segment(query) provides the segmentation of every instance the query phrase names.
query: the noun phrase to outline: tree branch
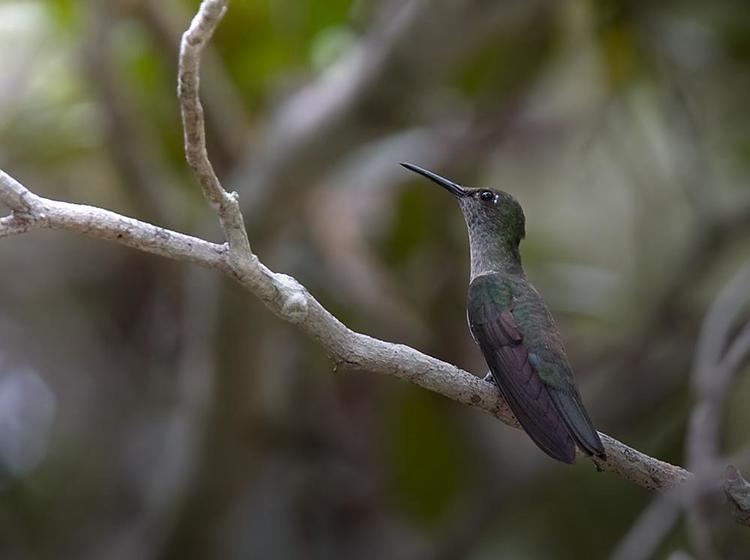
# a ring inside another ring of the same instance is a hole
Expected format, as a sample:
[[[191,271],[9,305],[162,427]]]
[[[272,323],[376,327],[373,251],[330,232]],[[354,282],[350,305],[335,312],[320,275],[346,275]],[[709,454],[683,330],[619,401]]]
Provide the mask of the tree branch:
[[[517,427],[516,421],[494,386],[461,369],[426,355],[408,346],[386,342],[350,330],[331,314],[292,277],[270,271],[251,253],[236,262],[226,247],[117,214],[103,209],[46,199],[33,194],[5,172],[0,171],[0,198],[14,213],[0,221],[0,237],[41,229],[67,230],[90,237],[113,241],[141,251],[180,261],[190,262],[226,273],[262,300],[271,311],[284,320],[296,325],[326,348],[336,364],[396,377],[410,382],[460,403],[478,408],[493,415],[508,425]],[[651,457],[631,448],[609,436],[601,434],[608,456],[606,461],[596,460],[597,465],[604,470],[612,471],[644,488],[663,490],[682,483],[691,476],[686,470]]]
[[[181,40],[178,71],[178,96],[183,124],[186,160],[199,181],[205,198],[217,212],[232,255],[238,257],[250,254],[250,247],[242,215],[239,207],[237,194],[226,192],[220,183],[207,154],[205,134],[204,115],[199,96],[199,82],[200,58],[203,50],[226,11],[227,0],[207,0],[202,3],[200,8]]]
[[[204,195],[218,215],[228,241],[228,247],[166,229],[102,209],[43,198],[32,193],[7,173],[0,171],[0,200],[12,210],[11,215],[0,220],[0,238],[37,229],[67,230],[95,238],[109,240],[140,250],[176,260],[191,262],[227,274],[260,299],[274,314],[298,327],[327,350],[336,364],[396,377],[442,395],[459,403],[478,408],[517,428],[518,424],[494,385],[484,382],[472,374],[406,346],[376,339],[349,329],[330,313],[292,277],[272,271],[263,265],[251,251],[235,194],[224,190],[214,172],[206,152],[203,113],[198,96],[198,78],[200,54],[226,9],[227,0],[204,0],[190,27],[183,36],[180,58],[179,96],[184,124],[186,157],[200,182]],[[614,472],[644,488],[664,490],[683,483],[692,476],[688,471],[644,454],[606,435],[600,434],[608,456],[606,461],[593,459],[600,469]]]
[[[100,239],[114,241],[132,248],[171,259],[201,264],[205,266],[222,270],[227,267],[226,259],[227,247],[173,231],[96,207],[68,203],[39,197],[28,190],[11,176],[0,169],[0,200],[13,211],[11,215],[0,219],[0,238],[40,229],[65,230]]]
[[[262,300],[270,310],[282,319],[294,324],[328,350],[336,364],[396,377],[437,393],[457,402],[483,410],[511,426],[519,426],[494,386],[465,371],[409,347],[380,340],[350,330],[330,313],[292,277],[272,272],[251,253],[236,263],[226,247],[98,208],[43,198],[32,193],[7,173],[0,171],[0,200],[14,212],[0,222],[0,238],[39,229],[65,230],[91,237],[116,242],[131,248],[175,260],[190,262],[225,273]],[[686,470],[646,455],[604,434],[600,434],[608,455],[607,461],[596,460],[597,465],[604,470],[612,471],[644,488],[663,490],[684,482],[691,476]]]
[[[738,469],[734,466],[730,465],[726,469],[724,485],[725,494],[727,495],[732,513],[738,523],[745,525],[750,526],[750,483],[743,478]]]

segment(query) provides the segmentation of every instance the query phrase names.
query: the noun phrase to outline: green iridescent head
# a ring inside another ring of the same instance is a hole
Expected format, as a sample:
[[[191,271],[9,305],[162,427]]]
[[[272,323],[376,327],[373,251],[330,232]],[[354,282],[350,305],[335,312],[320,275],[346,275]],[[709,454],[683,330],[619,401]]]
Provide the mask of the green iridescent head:
[[[402,166],[431,180],[447,190],[456,197],[461,207],[469,231],[472,250],[476,244],[500,245],[518,257],[518,247],[525,234],[525,218],[522,208],[516,199],[506,192],[489,188],[476,188],[464,187],[425,169],[409,163],[401,163]]]

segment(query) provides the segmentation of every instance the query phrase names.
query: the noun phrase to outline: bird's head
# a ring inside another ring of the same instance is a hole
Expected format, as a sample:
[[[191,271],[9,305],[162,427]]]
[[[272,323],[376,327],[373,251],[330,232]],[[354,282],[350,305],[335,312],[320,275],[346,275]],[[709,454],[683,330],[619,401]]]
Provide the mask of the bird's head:
[[[496,189],[464,187],[425,169],[409,163],[401,163],[402,166],[431,180],[447,190],[456,197],[462,210],[470,235],[472,242],[497,242],[509,245],[509,248],[517,250],[519,244],[525,235],[525,218],[522,208],[516,199],[508,193]]]

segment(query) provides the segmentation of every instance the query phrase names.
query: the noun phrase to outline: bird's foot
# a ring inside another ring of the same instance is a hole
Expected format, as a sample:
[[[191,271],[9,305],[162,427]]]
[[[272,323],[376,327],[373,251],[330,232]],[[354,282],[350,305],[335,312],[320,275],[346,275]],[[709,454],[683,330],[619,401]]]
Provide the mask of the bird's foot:
[[[497,384],[491,371],[490,371],[483,377],[483,381],[486,382],[494,384],[492,385],[497,385]]]

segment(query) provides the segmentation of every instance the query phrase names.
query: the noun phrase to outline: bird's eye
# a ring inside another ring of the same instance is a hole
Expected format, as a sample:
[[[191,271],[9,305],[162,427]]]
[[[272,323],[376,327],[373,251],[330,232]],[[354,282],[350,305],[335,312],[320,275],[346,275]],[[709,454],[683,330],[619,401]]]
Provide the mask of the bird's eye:
[[[492,191],[484,190],[479,193],[479,197],[482,201],[486,201],[487,202],[492,201],[495,199],[495,195]]]

